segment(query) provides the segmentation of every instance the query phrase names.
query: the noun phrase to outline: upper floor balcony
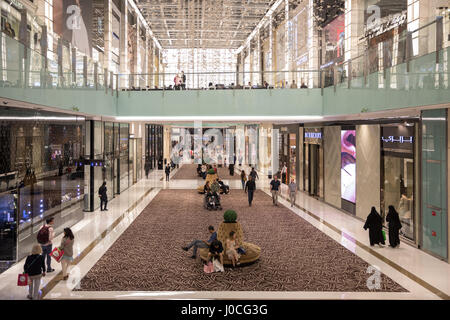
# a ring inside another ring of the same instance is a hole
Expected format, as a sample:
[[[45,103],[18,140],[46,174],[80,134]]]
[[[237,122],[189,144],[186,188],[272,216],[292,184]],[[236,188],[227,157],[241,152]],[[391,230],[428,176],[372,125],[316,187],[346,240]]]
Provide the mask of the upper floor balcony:
[[[316,119],[325,116],[335,116],[450,103],[450,48],[440,32],[439,20],[424,27],[433,29],[435,49],[432,53],[414,55],[412,35],[418,30],[404,34],[403,48],[396,48],[394,57],[388,57],[386,53],[377,56],[376,66],[370,53],[317,70],[230,72],[186,73],[186,83],[178,90],[173,90],[175,74],[162,73],[156,74],[114,74],[105,69],[100,71],[95,62],[86,58],[75,60],[71,68],[64,68],[57,56],[55,60],[45,57],[2,33],[0,41],[0,97],[46,106],[81,112],[86,114],[118,117],[122,119],[163,120],[187,119],[194,120],[209,119],[250,120],[278,119],[283,120]],[[382,58],[381,69],[378,62]],[[250,78],[253,83],[248,85]]]

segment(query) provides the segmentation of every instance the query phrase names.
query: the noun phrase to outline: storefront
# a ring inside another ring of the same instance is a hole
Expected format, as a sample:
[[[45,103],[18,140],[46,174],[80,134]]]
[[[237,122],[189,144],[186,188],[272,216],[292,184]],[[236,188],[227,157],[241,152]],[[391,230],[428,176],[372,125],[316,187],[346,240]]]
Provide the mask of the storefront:
[[[245,149],[246,161],[249,165],[257,170],[259,170],[258,152],[259,144],[258,134],[259,134],[259,125],[245,125]]]
[[[415,174],[415,145],[416,141],[415,127],[415,123],[412,122],[408,123],[398,123],[383,125],[381,127],[381,209],[381,214],[385,219],[390,205],[394,206],[399,214],[402,225],[401,234],[407,238],[414,241],[415,237]]]
[[[448,252],[449,240],[448,242],[449,228],[448,212],[449,204],[448,193],[449,165],[448,158],[450,154],[449,149],[450,133],[448,119],[448,113],[449,109],[438,109],[434,110],[422,110],[421,115],[421,186],[421,211],[420,244],[423,249],[432,254],[442,259],[448,260],[449,257]]]
[[[303,142],[303,153],[302,151],[303,159],[303,180],[300,184],[300,189],[309,193],[309,195],[320,198],[324,197],[324,168],[323,137],[323,128],[309,128],[305,127],[303,131],[304,133]]]
[[[85,151],[84,134],[85,118],[66,114],[40,111],[10,107],[0,110],[1,119],[0,126],[0,207],[0,261],[16,261],[28,255],[36,239],[36,234],[46,218],[55,217],[55,233],[60,233],[64,227],[70,227],[83,218],[83,207],[85,176],[83,162]]]
[[[298,151],[297,147],[298,143],[298,137],[299,127],[297,123],[292,125],[274,125],[273,129],[278,130],[278,168],[274,168],[274,174],[278,172],[282,183],[288,184],[293,178],[297,183],[298,171],[298,160]]]
[[[145,161],[144,168],[148,168],[148,170],[152,170],[156,169],[161,170],[163,169],[162,162],[164,155],[163,145],[164,141],[163,132],[163,125],[145,124]]]

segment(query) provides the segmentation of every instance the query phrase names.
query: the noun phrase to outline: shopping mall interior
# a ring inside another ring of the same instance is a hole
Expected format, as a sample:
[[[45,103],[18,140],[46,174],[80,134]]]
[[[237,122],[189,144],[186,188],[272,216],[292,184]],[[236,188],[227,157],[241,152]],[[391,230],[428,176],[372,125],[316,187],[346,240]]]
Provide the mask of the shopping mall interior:
[[[0,300],[156,300],[160,299],[375,300],[450,300],[449,213],[450,153],[450,1],[444,0],[0,0],[1,16],[0,51]],[[214,252],[218,239],[223,247],[221,255]]]

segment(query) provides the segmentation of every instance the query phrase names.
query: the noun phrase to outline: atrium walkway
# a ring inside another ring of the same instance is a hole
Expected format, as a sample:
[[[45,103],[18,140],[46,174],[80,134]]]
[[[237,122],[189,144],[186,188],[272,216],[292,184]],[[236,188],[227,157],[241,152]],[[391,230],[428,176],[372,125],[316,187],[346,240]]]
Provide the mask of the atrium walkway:
[[[369,247],[368,234],[362,228],[363,222],[302,193],[298,194],[296,207],[292,208],[285,199],[280,199],[280,207],[274,207],[269,196],[269,180],[261,174],[257,183],[258,191],[255,195],[254,205],[249,209],[239,178],[239,169],[232,179],[224,168],[220,171],[222,180],[232,189],[230,194],[221,196],[224,210],[232,208],[236,210],[243,227],[245,240],[259,245],[262,249],[260,260],[249,266],[234,269],[226,268],[224,274],[204,275],[200,259],[193,260],[181,247],[194,239],[207,239],[207,225],[212,224],[217,228],[222,219],[223,211],[211,212],[202,208],[203,196],[196,192],[196,186],[203,185],[204,180],[195,178],[195,166],[185,164],[171,173],[171,181],[165,183],[162,171],[155,171],[110,202],[108,212],[85,213],[85,218],[72,228],[76,238],[74,264],[68,281],[61,281],[61,266],[53,261],[52,266],[57,270],[43,278],[43,299],[212,299],[216,298],[257,299],[450,299],[450,265],[404,243],[398,249]],[[27,288],[16,286],[17,276],[23,269],[23,260],[0,275],[0,299],[26,299]],[[369,290],[367,280],[374,276],[374,268],[369,266],[376,266],[381,272],[379,289]],[[194,176],[189,176],[189,170],[194,170]],[[59,244],[61,235],[53,243]]]

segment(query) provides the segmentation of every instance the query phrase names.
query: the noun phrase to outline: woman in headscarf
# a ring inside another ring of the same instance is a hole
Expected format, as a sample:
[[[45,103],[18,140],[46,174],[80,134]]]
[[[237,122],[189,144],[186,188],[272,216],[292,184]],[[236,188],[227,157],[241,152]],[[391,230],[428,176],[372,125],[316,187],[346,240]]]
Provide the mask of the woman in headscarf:
[[[388,213],[386,217],[386,221],[388,222],[389,236],[389,240],[390,246],[394,248],[400,245],[399,231],[402,227],[402,225],[399,218],[399,215],[395,209],[392,205],[391,206],[390,204]]]
[[[374,244],[378,244],[380,246],[385,244],[385,243],[382,231],[382,220],[383,220],[379,213],[376,211],[375,207],[372,207],[371,210],[370,214],[368,215],[367,219],[363,228],[366,230],[369,229],[369,235],[370,245],[373,246]]]

